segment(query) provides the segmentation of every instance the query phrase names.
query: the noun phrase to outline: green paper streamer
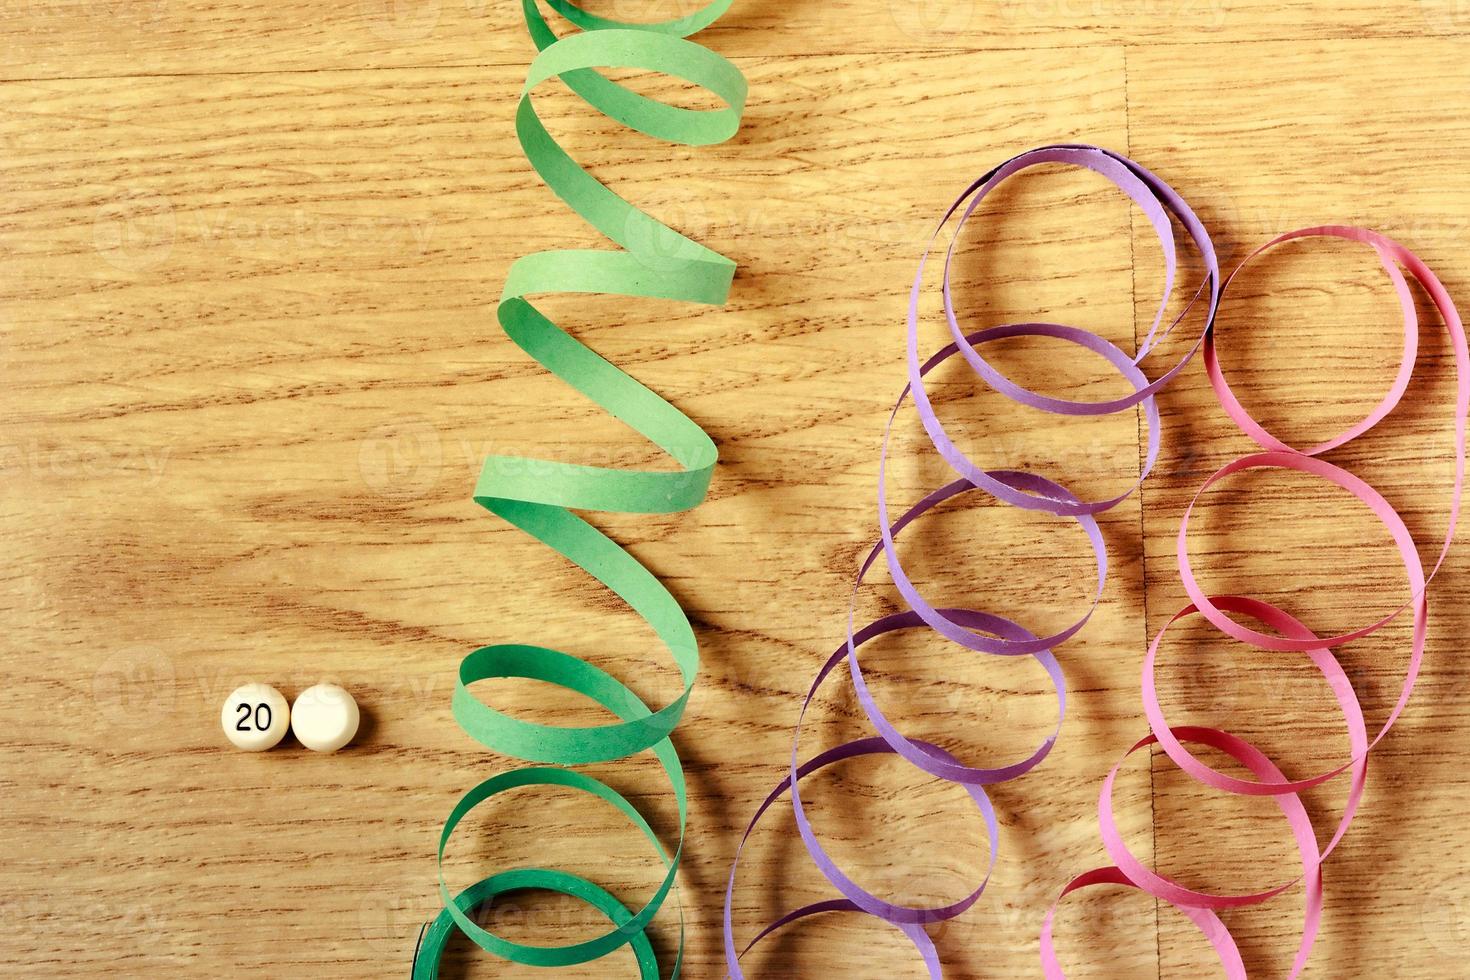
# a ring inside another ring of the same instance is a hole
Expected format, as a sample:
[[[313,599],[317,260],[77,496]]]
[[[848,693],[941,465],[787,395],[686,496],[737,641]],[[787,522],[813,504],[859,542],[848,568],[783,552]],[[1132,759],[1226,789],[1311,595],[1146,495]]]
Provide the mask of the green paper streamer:
[[[533,0],[521,0],[526,24],[539,53],[532,62],[516,113],[516,134],[528,160],[550,189],[620,250],[554,250],[525,255],[512,264],[496,315],[506,334],[532,358],[674,458],[678,471],[633,471],[506,456],[487,458],[474,491],[475,501],[571,560],[622,599],[654,629],[680,671],[684,692],[668,705],[653,711],[614,676],[570,654],[533,645],[503,644],[479,648],[462,661],[453,699],[453,716],[468,735],[492,750],[539,765],[503,772],[480,783],[461,799],[443,826],[438,845],[439,887],[445,909],[425,930],[411,971],[414,980],[437,978],[442,954],[456,929],[493,954],[521,964],[554,967],[588,962],[631,944],[642,978],[657,980],[660,968],[645,931],[674,887],[688,817],[684,772],[669,737],[684,712],[698,669],[697,642],[688,618],[664,585],[630,554],[573,511],[668,513],[690,509],[704,499],[718,452],[707,434],[681,411],[572,337],[536,309],[528,297],[546,293],[595,293],[724,304],[736,264],[637,209],[584,170],[552,138],[535,111],[532,89],[557,77],[594,108],[630,128],[658,139],[690,146],[722,142],[737,132],[746,97],[746,80],[728,60],[687,39],[727,11],[733,0],[717,0],[692,15],[659,24],[627,24],[592,15],[568,0],[547,0],[547,4],[582,31],[558,39]],[[457,824],[476,806],[502,793],[537,784],[578,790],[615,807],[649,840],[666,869],[665,877],[646,907],[635,913],[596,883],[567,872],[535,867],[489,876],[452,897],[443,873],[443,856]],[[530,946],[499,938],[469,918],[477,906],[507,891],[543,889],[576,897],[606,915],[614,928],[591,940],[565,946]],[[517,720],[476,699],[468,688],[474,681],[509,677],[536,679],[577,692],[611,711],[620,721],[591,727],[562,727]],[[673,787],[679,813],[681,841],[671,856],[639,809],[609,785],[566,766],[624,758],[651,748]],[[705,89],[725,104],[717,110],[689,110],[650,99],[598,73],[605,69],[637,69],[670,75]],[[670,976],[678,977],[684,950],[682,918],[680,940]]]

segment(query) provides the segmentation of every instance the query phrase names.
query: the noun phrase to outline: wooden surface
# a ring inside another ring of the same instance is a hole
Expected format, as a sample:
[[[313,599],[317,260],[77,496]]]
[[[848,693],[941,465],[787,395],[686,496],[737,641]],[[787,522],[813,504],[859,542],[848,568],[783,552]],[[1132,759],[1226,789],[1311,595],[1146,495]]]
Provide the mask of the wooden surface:
[[[468,495],[487,450],[636,465],[647,448],[527,361],[494,327],[492,307],[511,259],[536,248],[597,242],[535,179],[512,141],[512,111],[530,51],[514,4],[470,1],[22,0],[0,9],[0,307],[5,651],[0,969],[23,975],[402,977],[437,899],[432,856],[441,821],[461,792],[505,763],[464,738],[448,714],[455,664],[483,642],[527,639],[584,653],[661,703],[677,680],[634,619],[548,552],[482,513]],[[547,111],[568,148],[622,194],[740,262],[729,308],[599,300],[551,303],[566,325],[708,426],[724,454],[708,503],[689,515],[601,521],[671,583],[700,630],[705,667],[677,740],[691,776],[690,844],[682,881],[691,977],[721,976],[718,905],[738,832],[780,773],[799,694],[840,636],[851,572],[872,534],[878,434],[902,379],[902,299],[926,229],[954,193],[990,163],[1042,141],[1085,140],[1125,150],[1170,181],[1205,217],[1228,264],[1275,231],[1330,221],[1364,222],[1401,239],[1470,297],[1464,245],[1470,196],[1470,10],[1462,0],[1144,0],[959,2],[742,0],[707,40],[750,75],[747,125],[727,146],[678,151],[610,126],[548,88]],[[1067,876],[1106,862],[1096,831],[1096,790],[1108,767],[1142,731],[1138,671],[1146,639],[1184,602],[1171,557],[1180,511],[1206,472],[1251,446],[1221,415],[1197,362],[1160,399],[1165,449],[1146,487],[1101,520],[1113,564],[1104,601],[1081,637],[1059,649],[1072,690],[1063,739],[1043,769],[995,791],[1003,855],[985,898],[935,935],[951,977],[1035,977],[1040,917]],[[1470,947],[1470,857],[1463,846],[1470,694],[1459,667],[1467,563],[1461,550],[1436,580],[1428,666],[1411,710],[1374,759],[1364,811],[1327,869],[1328,909],[1309,977],[1461,977]],[[1285,249],[1251,272],[1221,318],[1222,356],[1249,407],[1302,444],[1357,419],[1393,374],[1400,328],[1380,270],[1352,248]],[[956,292],[975,325],[1028,317],[1078,322],[1129,346],[1152,314],[1161,264],[1147,224],[1096,178],[1052,171],[1003,190],[964,239]],[[1278,473],[1222,486],[1200,513],[1193,549],[1207,587],[1273,598],[1322,631],[1350,627],[1401,602],[1402,578],[1379,528],[1345,496]],[[825,842],[860,881],[904,901],[954,901],[984,872],[983,825],[960,793],[895,762],[864,760],[813,780],[810,806]],[[1072,621],[1086,600],[1089,551],[1075,525],[974,500],[951,506],[908,534],[913,573],[935,601],[978,605],[1050,632]],[[1182,627],[1169,641],[1160,680],[1172,720],[1228,725],[1300,775],[1337,763],[1347,745],[1324,683],[1295,657],[1262,655]],[[875,644],[865,662],[891,715],[980,764],[1019,758],[1051,729],[1055,706],[1035,664],[966,656],[928,636]],[[1130,760],[1116,794],[1121,824],[1141,857],[1201,888],[1253,890],[1291,874],[1290,838],[1274,804],[1202,791],[1161,758]],[[467,822],[447,863],[452,883],[533,861],[587,873],[636,903],[656,884],[655,860],[608,809],[555,793],[526,793]],[[956,369],[938,377],[943,414],[978,460],[1041,470],[1094,497],[1136,478],[1141,431],[1134,415],[1070,422],[1018,409]],[[1424,312],[1423,367],[1401,411],[1338,458],[1399,504],[1427,554],[1444,531],[1452,376],[1438,319]],[[1213,976],[1206,946],[1178,914],[1117,889],[1068,901],[1057,931],[1071,977]],[[216,722],[227,691],[253,677],[293,694],[326,677],[355,691],[367,717],[357,745],[333,758],[288,746],[260,756],[229,751]],[[833,916],[789,930],[750,958],[758,976],[919,976],[899,934],[857,916]],[[783,815],[771,814],[746,851],[736,917],[742,937],[800,900],[827,894]],[[995,356],[1016,379],[1094,399],[1121,386],[1093,357],[1041,343],[1008,345]],[[1253,976],[1286,976],[1301,924],[1301,890],[1231,916]],[[1405,661],[1406,623],[1342,652],[1373,723],[1388,711]],[[489,913],[503,934],[540,943],[587,938],[597,924],[575,905],[524,895]],[[909,416],[895,435],[894,495],[907,500],[947,477]],[[810,749],[868,732],[844,685],[833,685],[805,729]],[[648,758],[595,768],[672,827],[672,797]],[[546,691],[506,685],[487,694],[525,716],[574,723],[597,716]],[[689,11],[684,0],[618,0],[595,9],[645,20]],[[466,954],[446,976],[543,976]],[[1307,795],[1324,835],[1342,805],[1340,781]],[[566,975],[632,975],[626,951]],[[880,575],[859,609],[892,607]],[[1186,349],[1173,339],[1146,365],[1155,373]],[[663,915],[655,939],[667,950],[677,927]]]

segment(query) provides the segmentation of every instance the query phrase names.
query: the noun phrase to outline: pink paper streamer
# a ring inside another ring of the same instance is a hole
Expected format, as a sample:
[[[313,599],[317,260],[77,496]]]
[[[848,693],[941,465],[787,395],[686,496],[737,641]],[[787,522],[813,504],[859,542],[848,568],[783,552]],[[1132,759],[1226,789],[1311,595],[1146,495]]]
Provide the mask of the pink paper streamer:
[[[1103,842],[1116,867],[1084,873],[1063,889],[1058,901],[1081,886],[1118,879],[1181,908],[1199,923],[1197,913],[1260,904],[1303,881],[1307,890],[1306,913],[1301,940],[1290,975],[1294,979],[1304,970],[1320,925],[1323,898],[1321,864],[1345,836],[1362,798],[1369,752],[1387,735],[1407,705],[1422,664],[1427,633],[1427,588],[1447,557],[1457,525],[1464,483],[1467,417],[1470,413],[1470,351],[1457,309],[1436,276],[1413,253],[1384,236],[1358,227],[1322,226],[1282,234],[1251,253],[1227,279],[1222,294],[1251,260],[1283,242],[1310,237],[1330,237],[1366,243],[1376,251],[1398,296],[1404,319],[1404,352],[1398,375],[1381,401],[1364,418],[1341,433],[1306,450],[1296,450],[1269,433],[1246,412],[1229,387],[1216,354],[1217,333],[1212,323],[1203,343],[1204,361],[1211,384],[1225,412],[1266,451],[1234,460],[1207,478],[1186,510],[1177,538],[1178,570],[1191,604],[1174,616],[1152,641],[1143,664],[1142,700],[1151,733],[1128,752],[1156,743],[1184,771],[1203,784],[1234,794],[1274,796],[1286,816],[1302,856],[1302,875],[1284,884],[1247,895],[1218,895],[1189,889],[1143,865],[1129,853],[1111,814],[1111,790],[1121,762],[1105,778],[1098,808]],[[1348,491],[1380,520],[1398,548],[1408,583],[1407,601],[1374,623],[1335,636],[1319,637],[1284,611],[1258,600],[1232,596],[1208,596],[1196,580],[1188,553],[1188,527],[1192,509],[1206,490],[1233,473],[1256,468],[1282,468],[1313,475]],[[1290,780],[1259,751],[1235,735],[1209,728],[1168,726],[1154,680],[1160,642],[1169,625],[1196,612],[1231,637],[1258,649],[1305,653],[1324,674],[1348,723],[1350,758],[1340,766],[1306,779]],[[1400,265],[1420,283],[1440,313],[1454,349],[1457,381],[1455,408],[1455,476],[1447,530],[1436,563],[1426,576],[1416,545],[1396,510],[1368,483],[1317,456],[1362,435],[1390,413],[1406,392],[1417,355],[1418,325],[1414,302]],[[1370,742],[1352,686],[1330,649],[1374,633],[1412,606],[1414,616],[1409,663],[1399,697],[1380,730]],[[1297,794],[1350,770],[1353,774],[1343,815],[1327,846],[1321,849]],[[1211,745],[1227,752],[1252,771],[1256,781],[1224,774],[1201,762],[1184,746],[1188,742]],[[1224,923],[1209,920],[1205,926],[1229,978],[1245,978],[1245,970]],[[1048,980],[1064,978],[1052,946],[1055,903],[1043,922],[1041,959]],[[1266,634],[1229,617],[1230,612],[1242,613],[1277,631]]]

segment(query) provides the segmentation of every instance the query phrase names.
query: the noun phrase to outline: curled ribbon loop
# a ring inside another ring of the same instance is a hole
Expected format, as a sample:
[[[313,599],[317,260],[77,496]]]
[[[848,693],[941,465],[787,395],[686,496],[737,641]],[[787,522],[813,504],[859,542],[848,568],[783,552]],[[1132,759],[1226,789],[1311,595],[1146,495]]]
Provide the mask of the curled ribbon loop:
[[[653,710],[613,676],[570,654],[526,644],[499,644],[474,651],[461,664],[453,700],[453,716],[467,734],[493,751],[541,765],[504,772],[482,782],[463,797],[444,825],[438,845],[443,911],[426,930],[412,970],[415,980],[435,978],[446,945],[456,928],[487,951],[524,965],[563,966],[588,962],[631,944],[642,976],[656,980],[661,970],[645,932],[675,884],[688,816],[685,776],[669,737],[684,711],[700,664],[695,636],[687,615],[653,573],[574,511],[670,514],[702,502],[718,455],[708,435],[682,412],[562,330],[533,305],[530,296],[547,293],[598,293],[722,305],[732,282],[736,264],[634,207],[591,175],[557,144],[537,115],[532,90],[557,77],[599,112],[650,137],[690,146],[716,144],[737,132],[746,97],[746,80],[730,61],[687,39],[726,12],[732,0],[718,0],[685,17],[654,24],[624,23],[590,14],[569,0],[546,0],[551,8],[582,30],[558,39],[533,0],[522,0],[523,13],[537,50],[516,111],[516,134],[527,159],[549,188],[621,250],[554,250],[527,254],[512,264],[496,314],[502,329],[533,359],[671,456],[678,471],[627,470],[505,456],[486,458],[473,496],[477,503],[563,555],[617,595],[653,628],[680,672],[684,692],[669,704]],[[518,869],[488,877],[452,897],[441,866],[453,830],[473,808],[500,794],[536,784],[575,790],[614,805],[650,842],[667,872],[652,898],[635,914],[600,886],[569,872],[539,868]],[[469,918],[476,907],[505,892],[525,889],[548,890],[576,897],[605,915],[614,928],[597,938],[567,946],[530,946],[498,937]],[[510,677],[540,680],[577,692],[612,712],[619,721],[590,727],[561,727],[516,719],[475,698],[469,686],[478,680]],[[672,785],[678,807],[680,843],[671,855],[635,804],[599,779],[561,767],[623,758],[651,748]],[[707,90],[725,105],[713,110],[693,110],[650,99],[600,74],[608,68],[665,73]],[[684,947],[681,938],[670,976],[678,975]]]
[[[1339,434],[1306,449],[1297,450],[1270,433],[1250,416],[1232,392],[1217,356],[1218,326],[1213,324],[1204,341],[1203,358],[1209,380],[1224,410],[1264,451],[1233,460],[1206,479],[1182,518],[1177,541],[1178,571],[1191,603],[1167,622],[1151,642],[1143,663],[1142,699],[1151,734],[1134,745],[1129,753],[1156,743],[1185,772],[1205,785],[1234,794],[1274,797],[1287,818],[1302,858],[1302,875],[1291,881],[1254,894],[1222,896],[1189,889],[1148,868],[1130,854],[1111,815],[1111,789],[1119,769],[1116,765],[1104,781],[1099,810],[1103,843],[1117,866],[1086,873],[1064,888],[1058,900],[1082,885],[1106,882],[1131,885],[1184,911],[1211,937],[1228,978],[1246,977],[1238,951],[1212,910],[1260,904],[1303,881],[1306,891],[1306,918],[1290,977],[1298,977],[1306,966],[1321,920],[1323,897],[1321,866],[1346,835],[1363,795],[1369,754],[1389,733],[1407,706],[1423,662],[1428,624],[1427,588],[1447,558],[1457,526],[1463,492],[1470,398],[1470,350],[1458,312],[1439,279],[1416,255],[1383,235],[1357,227],[1323,226],[1285,233],[1255,250],[1229,275],[1222,294],[1252,260],[1279,244],[1298,239],[1328,237],[1363,243],[1373,248],[1395,289],[1404,320],[1404,355],[1395,379],[1381,401],[1362,419]],[[1260,600],[1237,596],[1210,596],[1195,578],[1188,552],[1188,526],[1195,503],[1210,487],[1237,472],[1260,468],[1286,469],[1312,475],[1349,492],[1378,518],[1398,549],[1406,575],[1409,596],[1402,604],[1371,624],[1332,636],[1320,637],[1288,613]],[[1164,632],[1176,621],[1198,613],[1231,638],[1258,649],[1305,653],[1324,675],[1341,708],[1348,728],[1349,760],[1329,770],[1304,779],[1290,779],[1262,753],[1238,737],[1216,729],[1169,726],[1159,699],[1154,673]],[[1407,390],[1417,356],[1419,323],[1405,271],[1422,287],[1443,320],[1455,357],[1454,473],[1447,528],[1437,559],[1427,574],[1415,543],[1399,513],[1369,484],[1319,456],[1366,433],[1392,411]],[[1413,610],[1409,660],[1397,701],[1371,741],[1355,692],[1330,649],[1377,632],[1407,609]],[[1327,845],[1322,848],[1297,794],[1346,772],[1352,772],[1343,814]],[[1249,769],[1254,779],[1225,774],[1200,761],[1184,743],[1205,744],[1226,752]],[[1042,926],[1042,963],[1048,980],[1064,978],[1051,941],[1055,904]],[[1242,614],[1272,629],[1267,633],[1242,623],[1228,614]]]
[[[1148,426],[1148,451],[1139,481],[1146,477],[1158,454],[1160,425],[1153,395],[1178,374],[1203,342],[1205,330],[1175,365],[1151,381],[1138,365],[1204,295],[1206,328],[1215,315],[1221,287],[1218,265],[1208,234],[1184,201],[1160,179],[1127,158],[1097,147],[1057,144],[1022,152],[979,178],[949,207],[929,241],[911,289],[907,322],[908,381],[888,418],[880,458],[877,499],[879,537],[857,571],[850,601],[846,641],[826,659],[803,700],[793,736],[788,774],[756,811],[746,829],[727,881],[723,925],[727,970],[737,980],[745,976],[739,959],[755,942],[740,948],[734,934],[735,881],[740,854],[759,820],[782,795],[789,795],[797,827],[810,859],[842,897],[789,912],[761,931],[755,939],[818,911],[861,911],[890,923],[908,935],[933,979],[941,978],[940,964],[923,926],[960,915],[980,899],[990,872],[968,896],[939,907],[910,907],[890,901],[859,887],[822,847],[801,799],[801,779],[837,761],[874,754],[895,753],[929,774],[959,785],[977,806],[986,823],[990,869],[999,853],[998,821],[983,787],[1019,777],[1042,763],[1055,744],[1067,706],[1062,668],[1051,649],[1080,632],[1104,591],[1108,565],[1106,547],[1095,516],[1127,498],[1133,487],[1110,499],[1084,502],[1059,483],[1028,472],[980,467],[954,445],[934,411],[923,380],[937,365],[958,354],[994,389],[1023,404],[1046,411],[1073,416],[1107,414],[1141,406]],[[1006,324],[978,330],[962,328],[953,304],[950,277],[957,236],[990,191],[1002,181],[1028,168],[1055,162],[1086,168],[1108,179],[1140,206],[1158,237],[1166,265],[1166,289],[1147,338],[1132,357],[1099,335],[1075,326],[1038,322]],[[1096,561],[1097,583],[1091,604],[1069,627],[1040,638],[1020,624],[975,609],[937,608],[927,601],[904,571],[895,542],[905,527],[939,504],[976,488],[1010,505],[1074,519],[1089,539]],[[1031,656],[1046,672],[1058,698],[1058,727],[1029,757],[1006,766],[988,769],[967,765],[942,747],[904,735],[879,707],[864,678],[858,648],[880,634],[924,627],[971,651],[999,656]],[[1042,396],[1008,380],[979,353],[988,342],[1016,336],[1042,336],[1071,343],[1102,356],[1133,386],[1133,395],[1107,402],[1075,402]],[[884,483],[892,430],[899,410],[910,396],[931,443],[959,478],[934,491],[892,521]],[[820,686],[844,659],[861,707],[879,736],[846,743],[801,762],[800,726]],[[953,342],[924,360],[918,350],[918,322],[925,267],[941,232],[958,213],[942,270],[941,295]],[[858,587],[881,554],[908,609],[856,629],[855,612]],[[1185,228],[1206,269],[1206,280],[1178,318],[1163,325],[1176,274],[1175,223]],[[1190,914],[1210,934],[1223,927],[1212,911]],[[1097,873],[1073,887],[1121,878]]]

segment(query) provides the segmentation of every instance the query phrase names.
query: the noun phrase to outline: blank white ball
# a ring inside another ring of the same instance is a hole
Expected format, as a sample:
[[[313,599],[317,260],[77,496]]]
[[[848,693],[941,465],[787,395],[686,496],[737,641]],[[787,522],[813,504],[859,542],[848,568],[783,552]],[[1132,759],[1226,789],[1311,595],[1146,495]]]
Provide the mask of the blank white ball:
[[[350,694],[339,686],[331,684],[318,684],[300,693],[291,710],[291,729],[300,743],[314,751],[330,753],[339,750],[350,742],[358,730],[360,718],[358,706]]]
[[[274,687],[261,683],[248,683],[238,688],[230,694],[221,711],[221,724],[228,739],[237,748],[251,752],[268,750],[280,742],[290,725],[290,711],[285,697]]]

